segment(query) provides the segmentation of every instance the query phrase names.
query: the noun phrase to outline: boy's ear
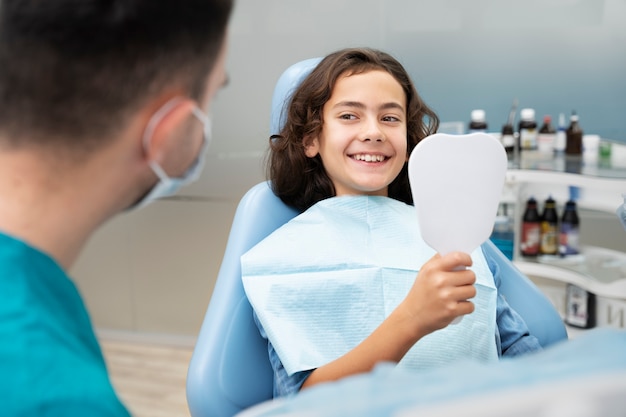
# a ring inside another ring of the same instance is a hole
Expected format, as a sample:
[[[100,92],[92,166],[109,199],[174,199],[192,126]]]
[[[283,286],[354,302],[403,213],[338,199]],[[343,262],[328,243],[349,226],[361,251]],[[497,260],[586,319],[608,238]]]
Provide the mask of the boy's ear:
[[[316,156],[319,152],[319,142],[317,136],[313,137],[314,136],[307,136],[302,139],[302,144],[304,148],[305,154],[307,157],[312,158]]]

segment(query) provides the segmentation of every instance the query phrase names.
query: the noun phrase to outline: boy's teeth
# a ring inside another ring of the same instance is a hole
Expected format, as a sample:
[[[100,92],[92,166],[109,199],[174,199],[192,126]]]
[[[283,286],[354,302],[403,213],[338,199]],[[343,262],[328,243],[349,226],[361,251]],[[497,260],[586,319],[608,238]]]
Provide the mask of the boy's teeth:
[[[373,162],[373,161],[377,162],[381,162],[384,160],[384,156],[380,155],[360,154],[358,154],[353,157],[357,160],[360,160],[368,162]]]

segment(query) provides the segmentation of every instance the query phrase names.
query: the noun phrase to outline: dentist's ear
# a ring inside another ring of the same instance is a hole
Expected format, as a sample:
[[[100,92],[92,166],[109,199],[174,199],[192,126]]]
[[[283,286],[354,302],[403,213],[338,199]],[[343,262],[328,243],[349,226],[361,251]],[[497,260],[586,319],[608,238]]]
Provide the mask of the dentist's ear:
[[[185,136],[190,118],[193,118],[194,102],[190,99],[178,96],[161,101],[161,103],[154,106],[151,114],[145,125],[141,141],[144,157],[147,162],[153,161],[162,166],[167,155],[178,146],[181,147],[180,138]]]

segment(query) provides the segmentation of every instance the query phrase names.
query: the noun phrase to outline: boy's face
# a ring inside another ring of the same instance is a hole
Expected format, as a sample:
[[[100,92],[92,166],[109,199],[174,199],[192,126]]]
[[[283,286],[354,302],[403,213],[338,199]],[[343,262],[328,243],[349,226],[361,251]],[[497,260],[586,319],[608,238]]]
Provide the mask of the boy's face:
[[[374,70],[363,73],[350,75],[343,75],[337,80],[330,98],[323,107],[323,124],[320,135],[306,141],[306,155],[311,158],[319,154],[326,170],[335,187],[336,195],[388,195],[388,186],[399,174],[407,159],[406,96],[400,84],[387,72],[380,70]]]

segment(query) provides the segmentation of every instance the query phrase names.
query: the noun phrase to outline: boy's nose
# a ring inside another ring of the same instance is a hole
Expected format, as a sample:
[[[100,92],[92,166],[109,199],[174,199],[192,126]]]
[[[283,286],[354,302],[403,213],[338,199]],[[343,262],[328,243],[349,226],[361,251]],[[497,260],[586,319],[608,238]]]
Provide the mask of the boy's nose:
[[[377,119],[371,119],[365,122],[361,134],[361,140],[366,141],[370,141],[385,142],[385,136]]]

